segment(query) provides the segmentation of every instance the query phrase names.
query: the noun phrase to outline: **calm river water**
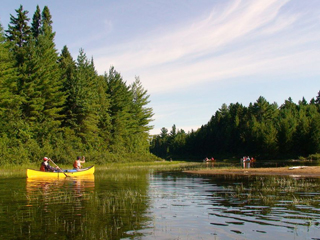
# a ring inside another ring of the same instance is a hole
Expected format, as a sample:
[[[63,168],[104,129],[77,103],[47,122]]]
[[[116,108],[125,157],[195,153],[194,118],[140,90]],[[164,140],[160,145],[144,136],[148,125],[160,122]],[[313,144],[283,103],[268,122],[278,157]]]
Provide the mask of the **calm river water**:
[[[187,174],[180,171],[165,171],[130,169],[122,170],[106,170],[97,170],[94,177],[58,180],[31,180],[23,178],[0,178],[0,239],[171,239],[242,239],[262,240],[267,239],[308,239],[313,240],[320,239],[320,179],[302,179],[295,177],[258,177],[204,176]]]

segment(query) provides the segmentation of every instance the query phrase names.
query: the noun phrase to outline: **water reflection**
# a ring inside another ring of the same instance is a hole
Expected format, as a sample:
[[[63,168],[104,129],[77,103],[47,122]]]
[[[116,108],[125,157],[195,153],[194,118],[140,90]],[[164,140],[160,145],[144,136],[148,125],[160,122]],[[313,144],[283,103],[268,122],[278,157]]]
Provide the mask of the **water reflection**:
[[[26,179],[26,194],[27,202],[26,207],[21,209],[20,214],[21,221],[19,226],[24,226],[24,230],[19,232],[21,239],[27,238],[32,239],[45,239],[54,238],[54,236],[60,236],[60,238],[67,238],[71,239],[78,238],[82,238],[81,229],[84,219],[88,215],[88,210],[86,207],[91,197],[94,193],[95,187],[95,180],[94,175],[90,176],[85,176],[74,178],[52,179]]]
[[[126,170],[98,171],[93,178],[39,179],[0,179],[0,239],[144,239],[241,239],[253,240],[276,239],[319,239],[320,233],[320,179],[305,179],[284,177],[230,176],[201,176],[186,174],[180,171],[174,172],[160,172],[135,169]]]
[[[33,179],[27,178],[26,187],[26,194],[28,202],[27,206],[39,205],[39,201],[43,205],[43,210],[48,212],[48,206],[55,204],[62,204],[66,207],[76,211],[81,209],[82,202],[88,198],[89,194],[93,193],[95,185],[95,180],[94,175],[90,175],[73,178],[62,178],[58,179],[56,178],[50,179],[46,178],[40,179],[42,178]],[[80,211],[78,214],[81,215]]]
[[[98,171],[95,178],[82,177],[76,178],[54,179],[36,179],[38,180],[28,179],[26,186],[27,203],[24,210],[18,213],[25,215],[20,218],[25,220],[19,223],[20,226],[24,225],[28,228],[23,230],[20,236],[21,238],[38,239],[42,239],[59,237],[58,239],[120,239],[126,237],[138,236],[141,234],[136,231],[144,228],[146,222],[151,220],[145,215],[148,205],[147,191],[148,185],[148,175],[138,171],[128,173],[122,172],[115,174],[111,172],[104,172],[102,173]],[[34,220],[26,223],[26,215],[31,216]],[[43,229],[39,232],[35,229]]]
[[[156,217],[153,223],[154,230],[144,239],[151,239],[155,237],[161,239],[168,239],[172,237],[180,239],[213,239],[239,239],[320,239],[320,210],[319,179],[297,179],[285,177],[255,177],[241,176],[237,177],[227,176],[194,176],[171,173],[159,173],[152,176],[150,185],[153,202],[152,212]]]
[[[87,192],[93,192],[95,185],[95,179],[94,175],[89,175],[85,176],[70,178],[62,178],[58,179],[54,178],[53,179],[43,178],[44,179],[38,178],[27,178],[26,190],[30,198],[40,195],[48,196],[58,192],[62,193],[61,190],[74,190],[70,191],[76,195],[74,196],[81,196]]]

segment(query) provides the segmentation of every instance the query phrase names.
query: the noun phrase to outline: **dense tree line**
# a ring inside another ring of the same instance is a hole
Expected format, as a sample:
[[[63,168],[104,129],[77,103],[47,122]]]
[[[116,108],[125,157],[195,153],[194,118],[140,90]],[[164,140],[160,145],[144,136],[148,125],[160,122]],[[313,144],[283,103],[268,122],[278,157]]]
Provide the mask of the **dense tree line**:
[[[45,6],[42,11],[38,5],[32,19],[28,19],[28,12],[21,6],[16,11],[16,15],[11,15],[7,31],[0,24],[0,164],[10,163],[39,161],[45,155],[66,163],[73,161],[77,155],[87,154],[87,159],[99,162],[110,161],[147,160],[156,158],[149,151],[149,131],[152,127],[148,124],[152,121],[153,112],[152,108],[147,107],[149,96],[137,76],[133,83],[129,85],[125,82],[120,74],[112,67],[103,75],[98,75],[95,68],[93,59],[89,59],[81,48],[75,61],[65,45],[59,54],[54,43],[55,33],[52,28],[52,18],[49,8]]]
[[[167,128],[162,128],[161,133],[153,138],[151,142],[151,152],[161,157],[166,158],[192,157],[200,159],[213,156],[222,158],[239,158],[243,156],[253,156],[259,159],[280,159],[289,158],[306,157],[312,154],[320,153],[320,90],[317,97],[313,99],[308,103],[304,98],[296,104],[289,98],[280,106],[276,103],[270,103],[263,97],[259,97],[254,104],[250,103],[248,107],[238,103],[227,105],[223,104],[221,108],[213,115],[208,123],[197,130],[186,133],[182,130],[178,130],[174,124],[170,133]]]

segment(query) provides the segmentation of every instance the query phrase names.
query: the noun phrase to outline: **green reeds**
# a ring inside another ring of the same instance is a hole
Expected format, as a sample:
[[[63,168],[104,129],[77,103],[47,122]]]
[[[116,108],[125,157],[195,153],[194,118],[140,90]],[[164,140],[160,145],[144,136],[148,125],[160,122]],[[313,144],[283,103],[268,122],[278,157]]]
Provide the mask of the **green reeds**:
[[[305,178],[297,179],[289,177],[248,177],[249,182],[247,185],[239,184],[233,187],[233,197],[246,200],[255,199],[255,201],[261,201],[265,205],[271,206],[278,204],[281,202],[293,207],[297,205],[314,205],[319,206],[320,201],[320,197],[318,194],[312,195],[312,188],[316,192],[319,185],[318,179],[313,179]],[[306,189],[311,192],[311,194],[299,194],[301,193],[305,193]]]

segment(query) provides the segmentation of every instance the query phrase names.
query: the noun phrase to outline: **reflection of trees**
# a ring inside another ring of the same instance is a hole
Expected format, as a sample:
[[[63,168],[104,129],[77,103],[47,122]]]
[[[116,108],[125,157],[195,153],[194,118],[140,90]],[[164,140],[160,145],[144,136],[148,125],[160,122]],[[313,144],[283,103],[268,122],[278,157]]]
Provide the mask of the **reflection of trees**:
[[[95,195],[92,196],[92,201],[90,201],[92,211],[90,214],[93,216],[100,216],[98,217],[92,217],[87,219],[87,224],[91,226],[94,233],[102,239],[119,239],[123,237],[138,236],[137,230],[143,229],[146,222],[151,220],[146,215],[146,211],[148,207],[148,201],[147,197],[148,184],[147,175],[148,171],[140,170],[125,170],[115,170],[105,175],[100,176],[100,180],[97,184]]]
[[[150,220],[145,217],[148,206],[147,191],[148,184],[146,171],[132,171],[130,172],[111,172],[97,173],[95,179],[69,178],[63,180],[27,181],[27,206],[16,212],[17,218],[15,230],[17,231],[17,238],[26,239],[119,239],[123,237],[137,236],[139,234],[134,231],[144,228],[144,224]]]
[[[86,210],[85,210],[89,196],[93,194],[95,186],[94,175],[91,176],[87,176],[75,178],[55,179],[27,179],[27,196],[29,209],[28,207],[27,211],[22,212],[22,215],[28,215],[28,221],[25,216],[21,216],[23,222],[17,223],[24,227],[20,234],[22,238],[41,239],[53,239],[57,238],[62,239],[66,238],[71,239],[82,233],[80,228],[83,216],[86,214]]]

